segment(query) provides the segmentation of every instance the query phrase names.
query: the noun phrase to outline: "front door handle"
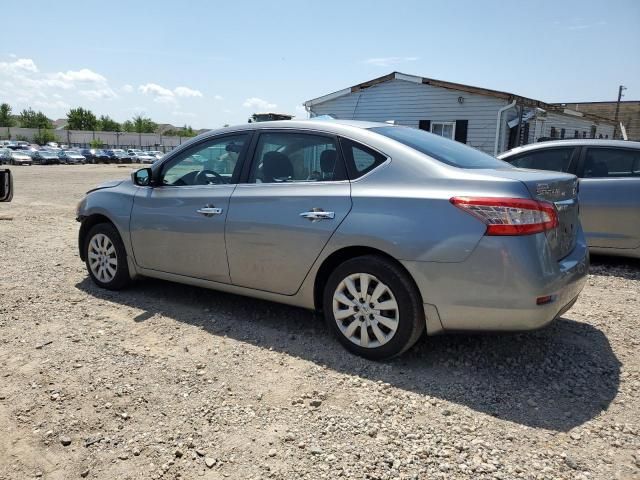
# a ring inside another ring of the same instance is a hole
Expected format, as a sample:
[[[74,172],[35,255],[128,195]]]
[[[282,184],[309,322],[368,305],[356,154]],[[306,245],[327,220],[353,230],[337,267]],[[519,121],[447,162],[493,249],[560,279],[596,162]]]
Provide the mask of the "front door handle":
[[[224,209],[216,207],[212,205],[207,205],[197,210],[196,211],[196,212],[203,215],[207,217],[211,217],[215,215],[221,215]]]
[[[308,219],[313,222],[330,219],[334,219],[336,213],[314,208],[310,211],[303,212],[299,214],[302,217]]]

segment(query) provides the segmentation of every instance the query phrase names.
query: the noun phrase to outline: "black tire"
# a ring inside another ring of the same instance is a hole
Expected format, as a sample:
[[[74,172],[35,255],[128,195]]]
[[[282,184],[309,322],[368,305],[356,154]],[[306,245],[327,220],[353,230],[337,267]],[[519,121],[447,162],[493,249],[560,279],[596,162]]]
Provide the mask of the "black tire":
[[[365,255],[348,260],[337,267],[330,275],[324,289],[323,296],[323,307],[325,320],[330,330],[334,332],[338,339],[349,351],[366,358],[374,360],[380,360],[390,358],[402,354],[414,345],[423,333],[425,329],[425,318],[421,297],[414,283],[407,273],[394,262],[381,256],[371,255]],[[343,334],[334,316],[333,307],[333,296],[341,282],[349,276],[357,273],[365,273],[373,276],[388,287],[395,298],[398,308],[398,323],[396,331],[388,342],[375,347],[368,348],[357,345]]]
[[[127,256],[125,248],[121,238],[116,228],[111,223],[101,223],[93,226],[89,231],[84,240],[84,253],[87,270],[93,282],[100,287],[111,290],[119,290],[128,286],[131,282],[130,274],[128,269]],[[111,279],[106,281],[97,277],[91,268],[89,255],[90,241],[97,235],[103,235],[107,237],[115,249],[116,269],[115,275]]]

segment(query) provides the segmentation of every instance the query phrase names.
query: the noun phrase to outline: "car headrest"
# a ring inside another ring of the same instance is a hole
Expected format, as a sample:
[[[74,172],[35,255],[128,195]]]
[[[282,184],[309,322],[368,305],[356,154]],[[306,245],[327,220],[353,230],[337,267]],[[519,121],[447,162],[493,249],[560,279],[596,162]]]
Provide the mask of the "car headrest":
[[[321,153],[320,160],[320,168],[323,173],[333,173],[335,169],[337,154],[336,150],[330,149],[332,150],[325,150]]]
[[[293,176],[293,167],[287,155],[280,152],[272,151],[264,154],[263,159],[262,174],[264,182],[274,182],[276,178],[282,180]]]

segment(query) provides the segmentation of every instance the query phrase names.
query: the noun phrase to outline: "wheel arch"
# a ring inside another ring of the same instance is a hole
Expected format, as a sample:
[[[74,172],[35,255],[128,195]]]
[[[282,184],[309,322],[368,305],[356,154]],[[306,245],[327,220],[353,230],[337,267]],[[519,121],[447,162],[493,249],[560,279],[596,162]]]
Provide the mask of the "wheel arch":
[[[407,275],[420,298],[422,303],[422,298],[420,290],[417,285],[415,280],[408,270],[397,259],[385,252],[376,248],[364,246],[351,246],[344,247],[333,252],[323,261],[316,274],[314,281],[313,297],[314,299],[314,307],[316,311],[322,311],[323,288],[332,272],[342,263],[350,259],[366,255],[373,255],[381,257],[393,263]]]
[[[78,242],[79,254],[82,261],[86,261],[86,256],[84,250],[84,245],[86,240],[86,236],[93,226],[102,223],[108,223],[112,225],[118,230],[114,222],[106,216],[102,214],[98,213],[94,213],[84,218],[80,226],[78,237]]]

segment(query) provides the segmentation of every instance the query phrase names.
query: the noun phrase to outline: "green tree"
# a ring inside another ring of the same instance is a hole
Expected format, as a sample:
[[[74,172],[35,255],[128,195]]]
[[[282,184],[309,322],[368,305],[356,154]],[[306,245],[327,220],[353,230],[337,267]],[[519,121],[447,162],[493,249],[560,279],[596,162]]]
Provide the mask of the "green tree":
[[[126,120],[122,125],[122,130],[125,132],[130,132],[128,133],[135,132],[135,130],[133,124],[130,120]]]
[[[72,130],[86,130],[95,131],[98,127],[98,119],[90,110],[79,107],[74,109],[70,109],[67,115],[67,129]]]
[[[191,126],[186,125],[185,124],[183,128],[171,129],[165,131],[162,135],[169,136],[193,137],[197,135]]]
[[[98,121],[98,130],[105,131],[121,132],[121,125],[117,122],[108,116],[102,115]]]
[[[0,127],[11,127],[15,125],[15,121],[12,116],[12,110],[11,106],[6,103],[2,103],[0,106]]]
[[[131,121],[133,127],[133,131],[137,133],[152,133],[157,129],[157,124],[150,119],[151,118],[143,117],[140,115],[136,115]]]
[[[35,112],[32,108],[22,110],[19,116],[19,122],[21,127],[26,128],[40,128],[47,129],[52,128],[52,123],[50,119],[43,113],[39,111]]]
[[[104,142],[99,138],[96,138],[92,140],[91,139],[90,144],[91,148],[100,148],[103,146]]]
[[[33,136],[33,141],[40,145],[45,145],[46,143],[56,141],[56,137],[51,130],[45,128],[41,130]]]

